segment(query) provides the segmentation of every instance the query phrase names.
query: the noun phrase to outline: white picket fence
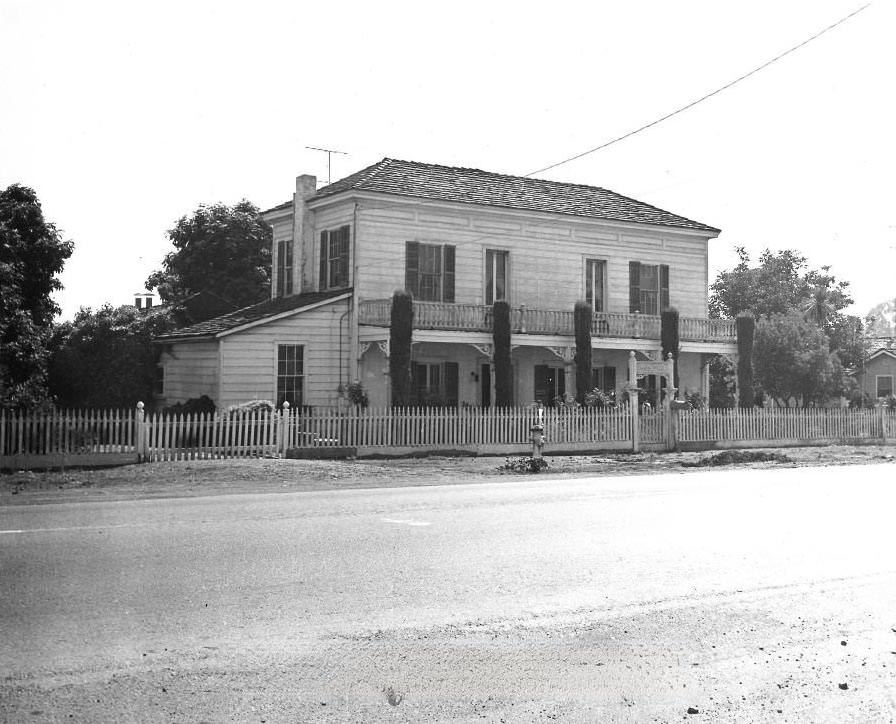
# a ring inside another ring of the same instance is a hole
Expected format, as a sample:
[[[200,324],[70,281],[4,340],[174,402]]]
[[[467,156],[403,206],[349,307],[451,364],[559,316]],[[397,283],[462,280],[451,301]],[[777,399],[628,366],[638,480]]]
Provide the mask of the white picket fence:
[[[896,413],[883,407],[874,409],[778,408],[726,409],[679,412],[677,439],[680,443],[699,442],[753,441],[770,443],[800,441],[821,442],[885,440],[896,436]]]
[[[206,414],[143,414],[142,410],[84,411],[58,411],[51,414],[0,413],[0,468],[66,464],[100,464],[113,458],[158,461],[171,460],[282,456],[289,450],[340,448],[361,453],[415,450],[464,450],[481,453],[528,449],[533,424],[543,424],[546,441],[545,453],[584,450],[632,450],[633,412],[628,408],[528,408],[412,408],[256,411]],[[658,411],[638,415],[638,442],[643,449],[704,449],[715,447],[890,441],[896,436],[896,411],[879,408],[868,410],[832,409],[755,409],[748,410]]]

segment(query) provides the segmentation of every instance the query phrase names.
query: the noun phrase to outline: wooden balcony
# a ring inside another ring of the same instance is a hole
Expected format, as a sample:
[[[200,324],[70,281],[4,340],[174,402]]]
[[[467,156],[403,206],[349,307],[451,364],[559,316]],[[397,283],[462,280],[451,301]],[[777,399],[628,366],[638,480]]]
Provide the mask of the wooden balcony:
[[[414,301],[414,329],[481,332],[492,332],[492,307],[484,305]],[[605,337],[660,340],[660,317],[652,315],[595,312],[592,321],[592,338]],[[511,308],[511,328],[513,333],[574,336],[574,316],[572,310],[543,310],[523,306]],[[723,342],[732,343],[736,341],[734,320],[680,317],[679,338],[684,341]],[[391,299],[361,301],[359,323],[363,325],[389,327],[390,321]]]

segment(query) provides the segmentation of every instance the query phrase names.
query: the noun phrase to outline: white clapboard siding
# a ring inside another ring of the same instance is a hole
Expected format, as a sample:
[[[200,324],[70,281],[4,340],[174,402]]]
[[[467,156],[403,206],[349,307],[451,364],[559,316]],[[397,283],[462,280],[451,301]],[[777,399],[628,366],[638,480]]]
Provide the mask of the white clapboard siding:
[[[221,408],[255,399],[276,401],[277,346],[281,344],[303,345],[304,404],[329,406],[336,403],[339,383],[346,384],[347,370],[341,370],[336,360],[345,359],[349,343],[347,318],[343,316],[347,308],[347,301],[343,300],[260,325],[222,338],[222,371],[221,398],[215,402]]]
[[[705,317],[707,312],[707,240],[698,232],[687,234],[659,229],[631,231],[599,221],[531,212],[514,212],[480,208],[452,210],[419,203],[399,210],[390,205],[365,200],[357,211],[360,272],[357,285],[360,298],[382,298],[394,289],[404,287],[404,250],[406,241],[456,245],[455,295],[457,303],[483,303],[484,290],[484,249],[491,248],[510,251],[510,304],[545,309],[570,309],[584,294],[584,258],[607,260],[608,311],[629,313],[629,261],[670,265],[670,302],[684,316]]]
[[[164,372],[163,395],[158,401],[161,405],[165,406],[206,395],[212,399],[217,398],[218,372],[218,340],[198,340],[196,341],[180,341],[161,354],[160,359]]]

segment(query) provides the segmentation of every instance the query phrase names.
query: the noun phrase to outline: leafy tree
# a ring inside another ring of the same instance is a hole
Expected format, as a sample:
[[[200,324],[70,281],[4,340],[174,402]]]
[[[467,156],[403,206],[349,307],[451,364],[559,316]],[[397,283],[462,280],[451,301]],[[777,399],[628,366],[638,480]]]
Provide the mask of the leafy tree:
[[[795,250],[784,250],[774,253],[766,248],[759,257],[758,266],[751,267],[749,254],[740,246],[737,250],[740,261],[733,269],[722,271],[710,288],[709,313],[714,317],[735,318],[738,314],[750,311],[757,319],[800,309],[821,324],[853,302],[848,292],[849,283],[837,280],[830,272],[830,267],[824,266],[817,270],[808,269],[807,260]]]
[[[667,309],[661,313],[661,352],[663,361],[667,359],[670,353],[673,358],[673,379],[672,384],[679,392],[679,377],[678,362],[680,350],[679,319],[679,312],[674,309]]]
[[[765,393],[781,405],[790,406],[791,402],[805,406],[824,403],[831,398],[846,393],[848,385],[838,355],[830,351],[828,338],[817,325],[806,320],[800,311],[793,311],[787,314],[776,314],[758,323],[754,352],[755,375]]]
[[[258,208],[246,199],[231,207],[224,204],[202,205],[190,216],[183,216],[167,234],[176,249],[164,258],[163,268],[152,273],[145,284],[148,290],[157,288],[162,302],[174,306],[180,305],[189,296],[203,292],[240,308],[262,301],[270,296],[272,230],[262,219]]]
[[[576,401],[580,404],[584,404],[587,396],[592,392],[592,361],[591,328],[593,316],[593,307],[585,301],[577,301],[574,306],[574,318],[576,350],[575,354],[576,372]]]
[[[63,240],[54,225],[46,221],[35,192],[28,187],[13,184],[0,192],[0,323],[0,407],[23,407],[38,404],[46,398],[47,343],[52,322],[59,309],[51,297],[51,293],[62,288],[57,276],[72,253],[73,243]]]
[[[65,322],[57,326],[53,334],[53,348],[49,368],[49,390],[58,404],[65,407],[130,408],[140,400],[152,408],[156,370],[160,349],[152,343],[153,337],[175,327],[169,314],[162,310],[142,312],[131,306],[113,307],[106,305],[95,311],[83,307],[71,322]]]
[[[710,379],[710,393],[708,406],[713,409],[718,408],[733,408],[737,402],[734,391],[736,380],[736,368],[730,360],[720,355],[716,355],[711,359],[709,367]]]
[[[389,367],[392,393],[392,406],[397,407],[406,407],[410,400],[410,372],[411,350],[413,323],[413,303],[411,295],[407,292],[402,290],[398,290],[393,293],[391,308],[390,331]]]
[[[509,407],[512,403],[512,376],[510,308],[506,301],[498,300],[493,304],[493,315],[494,319],[493,328],[495,388],[495,407]]]

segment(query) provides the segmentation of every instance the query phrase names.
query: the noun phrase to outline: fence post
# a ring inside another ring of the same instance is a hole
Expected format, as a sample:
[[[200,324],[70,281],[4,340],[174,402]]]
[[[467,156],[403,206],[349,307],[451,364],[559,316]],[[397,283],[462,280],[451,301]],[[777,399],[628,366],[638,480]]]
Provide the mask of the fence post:
[[[881,428],[881,435],[883,444],[887,444],[888,440],[887,421],[887,406],[884,404],[880,404],[878,408]]]
[[[290,405],[287,400],[283,402],[278,435],[278,453],[281,457],[285,456],[287,447],[289,416]]]
[[[138,401],[136,407],[136,449],[138,462],[148,462],[148,451],[147,438],[144,420],[145,420],[144,402]]]

